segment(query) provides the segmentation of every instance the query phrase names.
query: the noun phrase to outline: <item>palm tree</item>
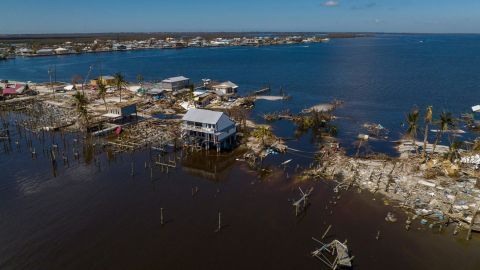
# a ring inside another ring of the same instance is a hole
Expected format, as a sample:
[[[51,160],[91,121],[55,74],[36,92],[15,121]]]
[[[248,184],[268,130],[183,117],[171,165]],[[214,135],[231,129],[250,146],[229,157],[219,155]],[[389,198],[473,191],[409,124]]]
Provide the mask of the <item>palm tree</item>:
[[[454,127],[454,121],[451,113],[449,112],[443,112],[440,114],[440,118],[438,122],[439,128],[439,130],[437,130],[437,133],[435,141],[433,147],[433,153],[435,153],[436,146],[443,135],[450,127]]]
[[[99,97],[103,100],[105,107],[106,112],[108,110],[107,106],[106,99],[107,88],[105,84],[99,80],[97,84],[98,89],[98,93]]]
[[[265,140],[273,135],[272,131],[270,130],[268,126],[262,125],[254,129],[253,136],[259,139],[261,139],[262,143],[262,146],[265,146]]]
[[[407,119],[408,127],[407,131],[408,135],[412,138],[412,142],[415,148],[415,151],[418,155],[418,148],[416,142],[417,135],[418,129],[419,113],[420,112],[416,109],[411,112],[407,114]]]
[[[426,110],[425,116],[424,118],[425,126],[424,135],[423,154],[423,158],[425,158],[427,153],[426,151],[427,147],[428,140],[429,126],[432,121],[433,117],[432,112],[433,114],[432,106],[428,106]]]
[[[122,100],[122,88],[126,87],[127,83],[124,77],[121,73],[118,72],[114,74],[114,82],[117,89],[120,93],[120,103]]]
[[[89,122],[89,118],[87,106],[88,106],[88,100],[84,94],[82,93],[77,91],[73,96],[75,105],[76,106],[76,110],[79,116],[84,122],[86,128],[88,128]]]

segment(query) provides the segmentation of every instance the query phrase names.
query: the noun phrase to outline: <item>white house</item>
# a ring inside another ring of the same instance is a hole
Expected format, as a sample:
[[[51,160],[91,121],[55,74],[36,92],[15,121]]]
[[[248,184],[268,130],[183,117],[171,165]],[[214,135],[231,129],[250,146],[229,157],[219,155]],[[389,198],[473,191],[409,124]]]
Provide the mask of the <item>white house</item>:
[[[216,146],[218,152],[222,148],[230,146],[235,143],[236,131],[236,123],[228,117],[225,113],[221,112],[199,109],[191,109],[183,116],[182,136],[189,144],[198,144],[208,149],[211,145]]]
[[[235,95],[237,91],[238,87],[237,85],[230,81],[229,81],[214,85],[213,84],[212,88],[215,92],[217,95],[224,96],[228,96]]]
[[[58,55],[65,54],[69,53],[69,50],[65,48],[60,48],[62,47],[58,48],[57,48],[54,50],[55,54],[60,54]]]
[[[190,83],[190,79],[183,76],[177,76],[179,77],[174,77],[166,79],[162,81],[162,88],[167,91],[178,91],[189,87]]]
[[[43,56],[49,55],[53,55],[55,53],[53,49],[39,49],[41,50],[37,50],[36,54],[39,55],[45,55]]]

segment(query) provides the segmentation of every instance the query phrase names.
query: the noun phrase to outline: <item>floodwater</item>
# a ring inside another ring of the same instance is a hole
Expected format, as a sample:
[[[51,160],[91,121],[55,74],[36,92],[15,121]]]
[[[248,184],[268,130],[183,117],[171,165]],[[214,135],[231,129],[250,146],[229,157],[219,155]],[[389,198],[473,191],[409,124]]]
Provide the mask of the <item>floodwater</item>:
[[[273,124],[275,134],[289,139],[288,145],[303,152],[271,156],[265,161],[272,170],[271,174],[261,177],[235,158],[237,153],[177,153],[177,168],[162,171],[159,167],[144,169],[154,155],[149,151],[113,155],[105,151],[98,140],[94,150],[77,135],[48,134],[35,138],[30,133],[12,128],[10,141],[1,141],[0,154],[0,269],[327,269],[309,255],[318,246],[310,237],[320,238],[328,226],[333,225],[325,241],[347,239],[354,261],[354,269],[480,269],[479,236],[468,242],[464,233],[453,237],[451,226],[439,234],[415,220],[410,231],[404,229],[405,215],[401,210],[385,203],[380,196],[354,190],[333,194],[334,183],[322,181],[296,182],[293,177],[296,164],[306,168],[312,160],[317,144],[310,133],[296,139],[292,123],[281,121]],[[275,95],[281,87],[293,98],[286,102],[260,101],[250,116],[260,122],[261,113],[289,108],[295,113],[306,107],[335,99],[345,100],[345,105],[337,111],[340,141],[348,148],[365,121],[379,122],[392,131],[388,141],[371,143],[374,150],[393,154],[391,141],[399,138],[405,112],[417,104],[420,108],[432,104],[436,113],[446,109],[457,114],[466,111],[480,99],[478,65],[480,54],[480,36],[419,35],[387,36],[361,39],[335,40],[326,44],[249,48],[227,48],[172,50],[158,50],[56,57],[26,58],[0,63],[0,78],[28,81],[47,81],[47,68],[55,64],[58,80],[69,81],[74,74],[85,74],[89,65],[95,65],[93,77],[101,66],[104,74],[122,71],[132,80],[141,72],[148,81],[183,74],[197,81],[206,77],[238,83],[243,94],[270,84]],[[315,188],[305,215],[296,218],[292,200],[300,197],[299,189]],[[48,151],[53,143],[58,144],[58,157],[63,151],[68,157],[69,165],[59,159],[54,171]],[[393,211],[399,219],[398,223],[386,223],[385,215]],[[38,157],[33,160],[28,144],[31,138]],[[285,171],[277,165],[290,158],[294,159]],[[216,233],[219,212],[221,213],[222,229]],[[14,120],[18,115],[4,115],[4,119]],[[74,152],[79,150],[79,159],[75,161]],[[161,226],[161,207],[165,224]],[[379,230],[381,239],[375,240]]]
[[[479,269],[480,264],[478,235],[466,242],[464,233],[453,237],[451,226],[439,234],[414,220],[411,231],[404,230],[405,216],[400,209],[384,205],[382,197],[355,190],[333,193],[333,183],[321,181],[297,182],[281,168],[271,166],[272,172],[268,177],[261,178],[240,161],[235,160],[236,152],[218,154],[211,152],[170,154],[169,159],[176,157],[178,168],[161,171],[160,167],[145,168],[157,154],[149,151],[115,154],[104,150],[100,141],[94,140],[84,144],[83,139],[77,135],[66,135],[47,133],[34,136],[22,129],[12,128],[11,141],[4,142],[0,159],[1,180],[0,185],[0,269],[327,269],[309,254],[318,247],[310,237],[321,238],[328,225],[333,225],[325,240],[347,240],[354,258],[354,269]],[[296,217],[291,200],[300,197],[299,186],[304,190],[314,187],[309,206],[303,215]],[[55,170],[52,164],[49,150],[52,144],[58,145],[57,156],[64,154],[68,157],[68,165],[58,158]],[[396,223],[387,223],[384,218],[389,211],[394,212],[400,220]],[[216,233],[219,211],[221,215],[222,230]],[[28,143],[30,139],[37,154],[33,159]],[[79,151],[78,161],[73,155]],[[375,240],[379,230],[381,239]],[[161,208],[164,208],[162,226]]]

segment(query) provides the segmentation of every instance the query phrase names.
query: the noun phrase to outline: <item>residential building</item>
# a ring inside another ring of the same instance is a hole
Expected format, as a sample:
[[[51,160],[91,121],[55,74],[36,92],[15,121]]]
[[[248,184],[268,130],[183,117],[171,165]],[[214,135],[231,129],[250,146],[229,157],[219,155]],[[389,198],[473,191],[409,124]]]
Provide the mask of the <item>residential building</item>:
[[[108,112],[105,116],[113,118],[124,118],[132,116],[137,114],[137,108],[136,103],[119,103],[117,104],[108,108]]]
[[[90,81],[90,84],[94,86],[96,86],[99,81],[104,85],[110,85],[110,86],[115,84],[115,78],[112,76],[99,76],[99,77],[95,79]]]
[[[174,77],[166,79],[162,81],[162,88],[167,91],[178,91],[189,87],[190,85],[190,79],[183,76],[176,76],[178,77]]]
[[[206,92],[204,93],[194,97],[194,103],[196,108],[204,108],[210,104],[216,97],[216,95],[212,93],[208,92]]]
[[[187,143],[199,145],[208,149],[211,146],[215,146],[219,152],[223,148],[231,146],[235,143],[236,133],[236,123],[228,117],[225,113],[221,112],[199,109],[191,109],[183,116],[182,135]]]
[[[37,50],[36,53],[38,55],[46,56],[50,55],[54,55],[55,53],[56,52],[52,49],[39,49],[41,50]]]
[[[237,92],[238,86],[232,82],[231,81],[227,81],[216,85],[213,85],[212,88],[218,96],[231,96],[236,94]]]
[[[69,53],[69,50],[65,48],[60,48],[62,47],[58,48],[54,50],[55,54],[57,54],[62,55],[60,54],[65,54]]]

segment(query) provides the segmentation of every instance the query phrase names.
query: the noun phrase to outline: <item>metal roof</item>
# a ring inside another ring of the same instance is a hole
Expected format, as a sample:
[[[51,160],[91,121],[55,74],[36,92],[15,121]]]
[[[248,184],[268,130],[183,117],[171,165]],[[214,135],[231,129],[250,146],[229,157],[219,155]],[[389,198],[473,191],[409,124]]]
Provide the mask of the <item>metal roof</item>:
[[[227,81],[222,83],[221,84],[215,85],[214,84],[213,88],[229,88],[227,87],[234,88],[239,88],[237,87],[239,86],[234,83],[230,81]]]
[[[183,76],[176,76],[178,77],[174,77],[168,78],[163,80],[162,82],[171,83],[183,81],[188,80],[190,79]]]
[[[220,119],[224,113],[222,112],[213,111],[200,109],[191,109],[183,116],[182,120],[187,121],[203,123],[210,124],[217,124],[217,123]]]

